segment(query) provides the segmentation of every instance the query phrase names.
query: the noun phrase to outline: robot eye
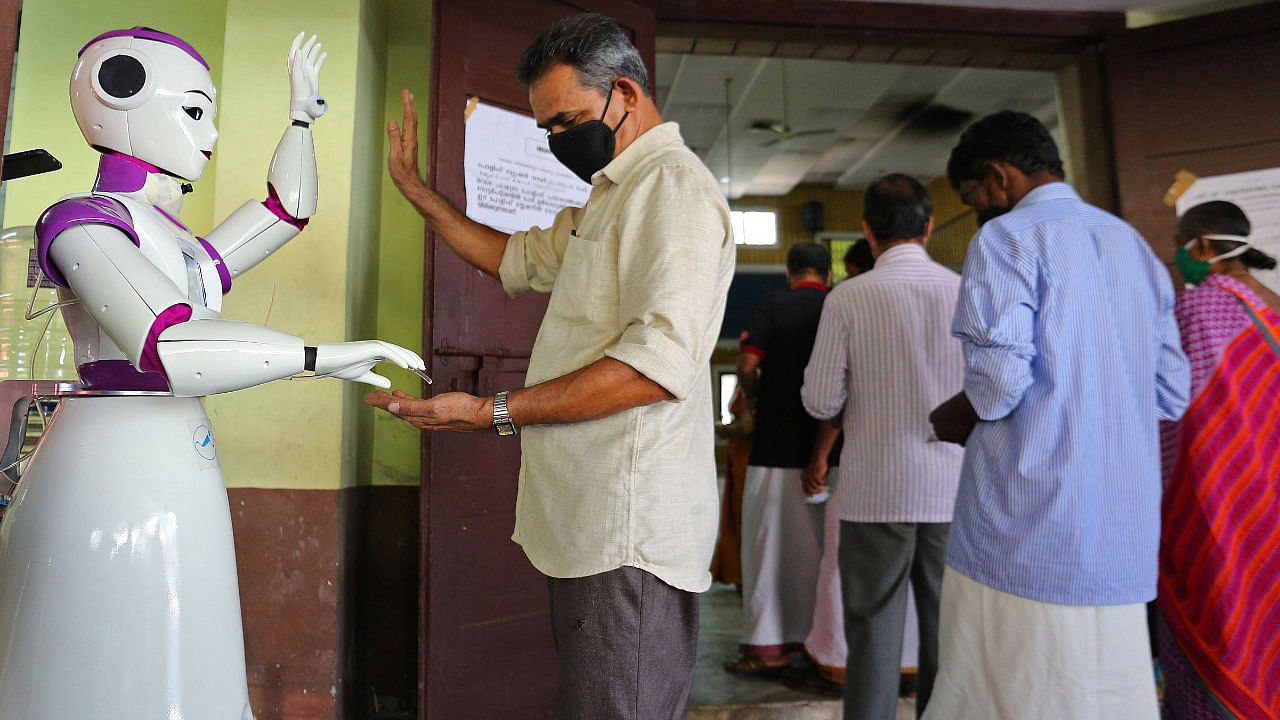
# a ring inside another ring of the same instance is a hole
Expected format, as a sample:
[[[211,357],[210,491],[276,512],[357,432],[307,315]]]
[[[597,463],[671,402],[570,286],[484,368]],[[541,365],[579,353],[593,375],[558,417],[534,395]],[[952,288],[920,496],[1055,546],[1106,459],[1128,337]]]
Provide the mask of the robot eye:
[[[184,105],[183,109],[192,119],[196,120],[200,120],[203,114],[203,110],[198,107],[185,107]]]

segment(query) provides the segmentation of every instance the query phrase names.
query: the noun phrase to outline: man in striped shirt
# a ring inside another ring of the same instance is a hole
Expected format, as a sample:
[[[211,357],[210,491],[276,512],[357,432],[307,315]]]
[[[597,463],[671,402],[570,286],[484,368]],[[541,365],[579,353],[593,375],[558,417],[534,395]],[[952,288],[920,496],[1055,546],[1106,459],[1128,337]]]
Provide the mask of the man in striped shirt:
[[[969,247],[952,331],[963,342],[966,364],[963,390],[931,415],[939,438],[967,444],[944,580],[940,638],[940,669],[928,719],[1002,718],[1072,720],[1107,718],[1155,720],[1157,709],[1144,606],[1155,594],[1161,489],[1157,419],[1178,419],[1188,404],[1189,369],[1173,314],[1174,294],[1167,270],[1132,226],[1084,202],[1063,179],[1057,147],[1043,124],[1027,114],[1005,111],[982,119],[964,132],[948,163],[949,180],[985,222]]]
[[[839,562],[848,654],[844,688],[844,718],[890,720],[895,719],[909,578],[916,602],[920,637],[917,709],[927,705],[936,671],[939,594],[950,522],[963,453],[958,446],[930,441],[928,410],[960,389],[964,371],[960,345],[950,334],[949,324],[960,284],[957,274],[930,260],[923,247],[932,229],[932,204],[924,186],[909,176],[894,173],[874,182],[865,193],[863,226],[876,261],[873,269],[839,285],[827,297],[801,395],[807,412],[824,421],[843,414],[844,443],[835,495],[840,523]]]

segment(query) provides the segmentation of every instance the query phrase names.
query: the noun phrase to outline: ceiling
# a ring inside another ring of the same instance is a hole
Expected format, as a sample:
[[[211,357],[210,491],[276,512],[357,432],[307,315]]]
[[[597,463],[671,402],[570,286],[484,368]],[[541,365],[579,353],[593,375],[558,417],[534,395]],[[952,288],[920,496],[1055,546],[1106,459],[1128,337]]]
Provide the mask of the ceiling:
[[[1058,126],[1054,74],[1050,71],[720,55],[658,53],[656,70],[659,105],[664,119],[679,122],[685,141],[725,184],[728,195],[785,195],[800,183],[859,190],[886,172],[906,172],[926,182],[943,174],[947,157],[964,127],[985,114],[1009,107],[1036,115],[1052,129]],[[785,120],[794,137],[759,128],[770,125],[780,129],[784,121],[783,95],[784,71],[787,103]]]
[[[946,159],[964,127],[986,114],[1009,107],[1036,115],[1060,141],[1054,71],[1073,62],[1079,47],[980,42],[976,48],[936,43],[931,46],[872,39],[854,43],[795,34],[768,41],[757,34],[742,38],[717,35],[690,37],[658,36],[655,87],[662,116],[679,123],[685,140],[724,183],[729,196],[785,195],[799,183],[859,190],[886,172],[907,172],[926,182],[944,174]],[[1034,10],[1127,12],[1131,26],[1257,3],[1250,0],[886,0],[890,2]],[[771,125],[786,132],[782,134],[759,129]]]

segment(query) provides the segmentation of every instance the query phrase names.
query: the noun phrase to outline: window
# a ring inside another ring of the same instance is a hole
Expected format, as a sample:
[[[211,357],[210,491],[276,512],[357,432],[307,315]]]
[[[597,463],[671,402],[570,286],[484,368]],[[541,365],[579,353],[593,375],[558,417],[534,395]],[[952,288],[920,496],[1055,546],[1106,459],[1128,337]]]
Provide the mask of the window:
[[[721,371],[718,375],[718,386],[719,420],[720,424],[727,425],[734,420],[733,414],[730,410],[738,382],[735,370]]]
[[[732,210],[731,215],[732,231],[736,245],[757,246],[774,246],[778,245],[776,212],[769,210]]]

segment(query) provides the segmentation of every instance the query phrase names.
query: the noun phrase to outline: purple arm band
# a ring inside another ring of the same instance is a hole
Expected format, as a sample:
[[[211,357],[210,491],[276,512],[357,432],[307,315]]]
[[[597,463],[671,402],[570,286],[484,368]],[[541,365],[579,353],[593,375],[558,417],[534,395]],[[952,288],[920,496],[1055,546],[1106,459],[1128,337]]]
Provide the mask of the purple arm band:
[[[306,227],[309,219],[302,219],[296,218],[291,215],[284,209],[282,204],[274,187],[268,184],[269,198],[265,201],[262,204],[276,216],[292,225],[300,231]]]
[[[49,208],[43,213],[36,225],[37,249],[38,261],[46,276],[58,286],[68,287],[68,283],[60,271],[51,262],[48,257],[49,249],[53,241],[60,233],[73,226],[85,224],[100,224],[116,227],[130,237],[134,244],[140,246],[138,235],[132,225],[131,217],[124,205],[114,199],[100,196],[89,196],[60,201]]]
[[[198,241],[208,254],[213,261],[217,270],[221,283],[223,295],[228,293],[232,286],[232,279],[224,260],[214,247],[203,238],[197,238]]]
[[[157,347],[159,335],[169,327],[191,320],[192,312],[190,306],[183,304],[175,304],[162,312],[157,316],[148,333],[139,362],[140,369],[144,371],[155,371],[167,375],[160,360]]]

